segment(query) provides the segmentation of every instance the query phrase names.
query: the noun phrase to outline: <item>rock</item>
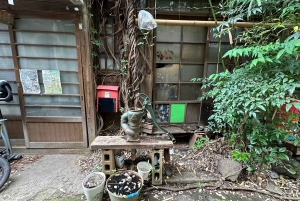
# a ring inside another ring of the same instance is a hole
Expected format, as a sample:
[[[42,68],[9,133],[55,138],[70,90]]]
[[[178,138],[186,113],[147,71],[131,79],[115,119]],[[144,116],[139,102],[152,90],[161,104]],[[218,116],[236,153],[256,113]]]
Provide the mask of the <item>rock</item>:
[[[293,158],[299,162],[300,162],[300,156],[294,156]]]
[[[217,182],[219,179],[216,177],[208,175],[204,175],[198,176],[193,172],[181,172],[181,175],[180,173],[176,173],[169,177],[169,179],[165,181],[169,184],[191,184],[200,183]]]
[[[220,159],[218,162],[218,166],[217,168],[218,170],[221,174],[223,178],[227,180],[236,181],[242,169],[242,165],[241,164],[237,162],[232,160],[233,159]]]
[[[273,183],[274,182],[269,182],[267,188],[266,189],[271,192],[274,193],[281,195],[283,195],[283,192],[281,188]]]
[[[272,171],[270,173],[270,177],[273,179],[278,179],[279,177],[279,176],[276,172]]]
[[[279,163],[276,164],[272,164],[272,170],[280,174],[286,175],[287,176],[293,179],[299,179],[300,177],[300,162],[299,162],[296,160],[291,158],[288,162],[288,160],[282,160],[280,165]],[[295,171],[297,173],[293,174],[286,169],[290,167],[295,170]]]
[[[167,176],[171,176],[172,174],[171,170],[170,169],[166,169],[165,172]]]

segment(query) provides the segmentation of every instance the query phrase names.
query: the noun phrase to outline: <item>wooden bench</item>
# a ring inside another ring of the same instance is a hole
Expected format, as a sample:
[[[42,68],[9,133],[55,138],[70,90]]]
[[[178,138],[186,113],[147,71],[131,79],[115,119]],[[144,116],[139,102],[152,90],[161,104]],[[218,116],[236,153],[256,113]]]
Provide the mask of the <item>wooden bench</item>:
[[[90,150],[95,150],[102,149],[102,170],[105,174],[109,175],[113,174],[113,170],[115,169],[115,163],[114,150],[127,149],[152,149],[151,157],[152,163],[153,168],[154,166],[154,159],[155,155],[158,155],[159,160],[158,164],[161,166],[152,170],[152,185],[162,185],[162,153],[166,162],[170,160],[169,149],[174,147],[172,141],[168,139],[163,139],[160,135],[159,137],[155,136],[141,136],[139,142],[128,142],[125,136],[99,136],[91,143]]]

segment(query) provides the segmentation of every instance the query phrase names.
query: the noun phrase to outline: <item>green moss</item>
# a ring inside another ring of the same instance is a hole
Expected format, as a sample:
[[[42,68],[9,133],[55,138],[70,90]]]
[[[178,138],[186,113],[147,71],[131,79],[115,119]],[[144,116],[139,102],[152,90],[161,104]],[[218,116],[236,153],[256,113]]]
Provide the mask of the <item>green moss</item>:
[[[80,194],[70,197],[57,198],[50,200],[53,201],[82,201],[84,196],[83,194]]]

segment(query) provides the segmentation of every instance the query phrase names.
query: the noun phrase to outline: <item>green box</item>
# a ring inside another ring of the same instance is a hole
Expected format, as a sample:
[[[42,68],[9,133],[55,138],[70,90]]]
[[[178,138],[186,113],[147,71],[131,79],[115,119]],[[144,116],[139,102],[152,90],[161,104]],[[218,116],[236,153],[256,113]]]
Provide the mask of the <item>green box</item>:
[[[180,123],[184,122],[185,113],[185,109],[186,105],[184,104],[171,104],[170,115],[170,122],[173,123]]]

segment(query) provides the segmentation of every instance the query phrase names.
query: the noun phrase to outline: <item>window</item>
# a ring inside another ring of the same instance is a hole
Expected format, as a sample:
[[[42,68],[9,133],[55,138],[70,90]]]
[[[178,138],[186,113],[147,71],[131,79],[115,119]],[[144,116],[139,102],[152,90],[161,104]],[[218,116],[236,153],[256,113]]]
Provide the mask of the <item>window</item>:
[[[62,20],[22,19],[15,20],[15,34],[20,70],[33,70],[37,72],[38,84],[40,88],[40,93],[27,93],[23,91],[26,117],[35,116],[64,116],[81,117],[81,104],[78,72],[77,53],[76,44],[75,25],[74,21]],[[55,81],[54,84],[59,83],[60,92],[46,92],[46,83],[45,79],[59,79],[59,81]],[[48,74],[43,76],[46,70]],[[23,87],[25,83],[22,83]]]
[[[196,100],[201,96],[201,84],[189,81],[193,78],[203,77],[204,67],[205,47],[207,28],[205,27],[170,26],[157,26],[156,59],[155,85],[156,99],[156,114],[160,122],[178,123],[191,122],[198,123],[200,107],[200,102]],[[190,112],[195,109],[197,110],[194,114]]]
[[[200,123],[206,124],[208,118],[210,114],[211,105],[211,101],[205,101],[199,102],[197,99],[202,95],[202,82],[192,82],[191,79],[208,77],[212,74],[224,71],[221,58],[224,53],[231,49],[229,42],[229,37],[225,35],[221,37],[222,43],[220,47],[218,43],[218,38],[215,37],[210,28],[206,27],[184,26],[165,26],[159,25],[156,30],[157,40],[155,46],[156,50],[155,86],[154,90],[155,96],[155,111],[157,119],[160,123]],[[230,68],[231,60],[228,61],[226,68]]]

